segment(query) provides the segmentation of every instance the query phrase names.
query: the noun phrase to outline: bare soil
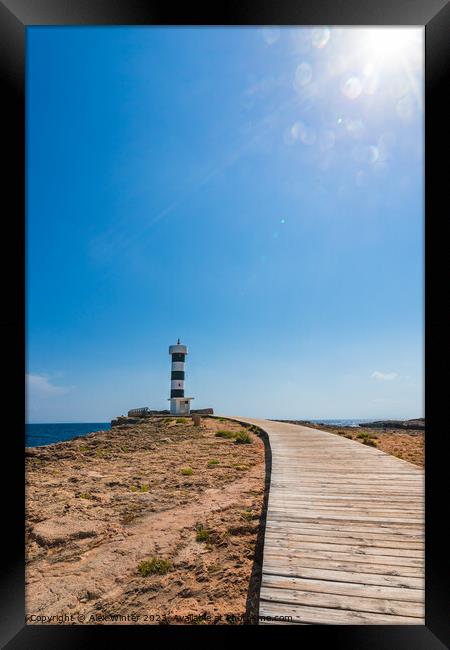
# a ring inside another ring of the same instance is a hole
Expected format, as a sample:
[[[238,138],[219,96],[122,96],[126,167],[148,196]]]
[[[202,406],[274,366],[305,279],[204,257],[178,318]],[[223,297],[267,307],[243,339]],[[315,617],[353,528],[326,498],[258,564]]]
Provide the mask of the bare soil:
[[[158,624],[235,624],[256,622],[261,569],[258,548],[265,492],[265,452],[263,440],[252,431],[250,444],[237,444],[234,440],[215,436],[218,430],[240,431],[244,427],[234,422],[203,418],[199,428],[188,418],[181,419],[154,417],[145,422],[93,433],[67,442],[27,449],[26,611],[28,623],[95,624],[103,623]],[[141,562],[154,559],[165,561],[167,572],[145,574]]]

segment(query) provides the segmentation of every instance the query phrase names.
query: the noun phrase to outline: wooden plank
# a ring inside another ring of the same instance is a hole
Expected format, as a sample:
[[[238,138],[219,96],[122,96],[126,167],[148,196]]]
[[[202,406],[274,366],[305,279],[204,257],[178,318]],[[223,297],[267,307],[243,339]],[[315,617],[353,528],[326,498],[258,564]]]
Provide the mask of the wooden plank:
[[[292,617],[292,623],[325,624],[337,624],[360,625],[364,624],[373,625],[382,625],[386,624],[399,625],[403,624],[408,625],[424,625],[423,618],[374,613],[360,612],[336,609],[296,605],[288,605],[266,601],[260,601],[260,617],[275,617],[279,616]]]
[[[325,521],[320,522],[307,520],[303,521],[289,521],[275,520],[270,519],[266,524],[266,529],[292,531],[318,531],[341,532],[344,534],[368,533],[379,536],[386,535],[392,536],[399,539],[403,538],[410,539],[424,539],[424,529],[419,527],[415,528],[410,527],[406,528],[395,524],[368,524],[365,522],[359,522],[355,524],[351,522],[345,522],[337,523]]]
[[[288,578],[312,578],[320,580],[327,580],[339,582],[345,582],[356,583],[364,585],[389,586],[405,589],[419,589],[423,591],[424,587],[424,580],[423,576],[409,576],[391,575],[375,573],[365,573],[360,571],[354,572],[350,570],[342,570],[317,568],[304,566],[298,567],[274,567],[266,566],[263,576],[263,582],[267,577]]]
[[[313,525],[306,523],[289,522],[289,523],[275,523],[266,523],[266,533],[279,533],[283,535],[293,534],[294,535],[320,535],[320,537],[334,537],[363,538],[379,539],[398,542],[404,541],[404,543],[412,542],[424,544],[424,536],[423,532],[410,532],[406,533],[400,530],[381,529],[377,527],[342,527],[322,525]]]
[[[307,541],[292,537],[279,537],[267,536],[267,548],[277,548],[284,552],[289,549],[298,549],[307,550],[311,549],[347,553],[370,556],[370,555],[412,558],[424,558],[424,549],[411,549],[375,547],[371,545],[365,544],[357,545],[341,544],[330,542]]]
[[[424,567],[424,558],[408,558],[395,556],[377,555],[366,556],[362,554],[338,552],[339,551],[327,551],[311,549],[297,549],[292,547],[287,550],[272,546],[268,546],[264,553],[265,558],[276,557],[299,561],[303,559],[320,559],[351,562],[357,564],[362,562],[366,564],[370,562],[375,565],[393,565],[397,567]]]
[[[352,596],[378,598],[389,600],[394,600],[409,601],[423,604],[424,598],[424,593],[423,589],[411,588],[399,588],[391,586],[370,585],[363,583],[358,583],[338,581],[300,578],[268,575],[266,574],[263,579],[262,588],[291,589],[333,594],[342,594]]]
[[[409,576],[422,577],[424,574],[423,566],[407,566],[403,565],[399,566],[396,562],[382,564],[374,563],[372,557],[370,562],[356,562],[352,560],[333,558],[320,558],[315,555],[310,557],[296,558],[287,558],[264,551],[263,571],[268,570],[273,573],[273,569],[279,570],[280,568],[284,571],[290,568],[294,569],[294,574],[301,567],[318,568],[356,572],[371,573],[376,573],[384,575]]]
[[[383,495],[376,495],[369,493],[368,495],[354,494],[343,494],[335,495],[334,492],[328,494],[321,492],[316,492],[312,494],[308,494],[303,492],[292,497],[286,496],[286,500],[293,500],[297,503],[305,502],[306,503],[312,500],[322,503],[342,503],[346,505],[371,504],[387,503],[398,506],[407,507],[411,505],[415,507],[423,507],[423,499],[411,501],[411,496],[408,494],[404,496],[392,496],[390,492]]]
[[[327,544],[342,544],[376,548],[386,548],[399,550],[415,550],[424,551],[424,545],[423,541],[399,541],[394,538],[389,540],[384,537],[378,538],[374,535],[367,534],[364,536],[349,536],[349,534],[342,533],[338,535],[329,531],[314,531],[315,534],[298,533],[285,530],[281,531],[270,529],[265,532],[265,538],[268,542],[280,540],[282,545],[289,543],[298,544],[301,542],[311,543],[316,542]]]
[[[386,517],[372,517],[364,515],[353,515],[355,514],[343,515],[324,514],[313,510],[307,511],[299,511],[289,512],[283,508],[271,507],[269,503],[268,513],[273,520],[282,519],[282,520],[299,521],[307,520],[322,521],[346,522],[361,523],[365,522],[370,523],[380,523],[393,524],[398,523],[402,525],[419,526],[424,519],[419,517],[412,518]]]
[[[385,515],[394,518],[399,519],[417,517],[422,517],[424,509],[412,508],[407,509],[403,508],[392,508],[380,506],[371,507],[367,505],[362,506],[357,504],[352,504],[347,506],[338,504],[334,505],[318,503],[311,504],[297,503],[293,500],[279,499],[273,499],[270,507],[274,510],[281,508],[287,512],[291,511],[303,513],[316,512],[323,514],[329,513],[334,514],[358,514],[371,516],[381,516]]]
[[[293,589],[281,589],[270,587],[262,587],[261,592],[261,600],[289,604],[309,605],[337,609],[346,609],[358,612],[375,612],[403,616],[424,617],[424,602],[412,602],[397,600],[346,595]]]

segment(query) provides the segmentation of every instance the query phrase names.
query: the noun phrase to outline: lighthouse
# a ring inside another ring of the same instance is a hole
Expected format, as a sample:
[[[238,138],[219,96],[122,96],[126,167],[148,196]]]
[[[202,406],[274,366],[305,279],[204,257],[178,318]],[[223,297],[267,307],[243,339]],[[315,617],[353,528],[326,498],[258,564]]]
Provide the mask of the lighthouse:
[[[178,338],[177,344],[169,346],[169,352],[172,361],[171,370],[170,411],[172,415],[189,415],[190,411],[190,402],[193,398],[184,396],[185,362],[185,358],[188,353],[187,346],[181,344]]]

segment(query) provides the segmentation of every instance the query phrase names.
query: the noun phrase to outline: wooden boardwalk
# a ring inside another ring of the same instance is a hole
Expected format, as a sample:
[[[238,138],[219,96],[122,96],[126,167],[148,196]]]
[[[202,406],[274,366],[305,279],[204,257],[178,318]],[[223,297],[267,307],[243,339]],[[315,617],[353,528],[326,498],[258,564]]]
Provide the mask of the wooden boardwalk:
[[[292,617],[290,624],[424,624],[424,473],[420,468],[370,447],[334,434],[302,426],[256,419],[236,418],[254,424],[267,431],[272,452],[272,468],[264,546],[263,572],[260,599],[260,617]]]

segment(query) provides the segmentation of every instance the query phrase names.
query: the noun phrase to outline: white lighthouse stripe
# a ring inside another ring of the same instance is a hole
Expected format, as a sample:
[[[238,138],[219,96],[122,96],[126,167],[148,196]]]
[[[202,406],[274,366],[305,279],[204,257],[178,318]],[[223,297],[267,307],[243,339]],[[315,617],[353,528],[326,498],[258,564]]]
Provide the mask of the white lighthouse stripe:
[[[183,362],[172,362],[172,370],[175,371],[184,371],[185,363]]]
[[[184,380],[172,380],[171,383],[171,389],[184,389]]]

